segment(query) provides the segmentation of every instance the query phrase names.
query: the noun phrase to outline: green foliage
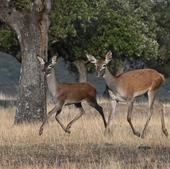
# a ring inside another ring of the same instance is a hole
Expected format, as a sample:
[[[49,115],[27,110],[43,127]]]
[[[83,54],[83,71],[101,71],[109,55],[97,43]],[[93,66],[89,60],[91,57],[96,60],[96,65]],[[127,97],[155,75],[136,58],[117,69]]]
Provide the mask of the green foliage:
[[[30,10],[32,6],[32,0],[14,0],[10,2],[11,6],[15,7],[17,10],[22,11],[30,11]]]
[[[86,30],[86,28],[91,21],[92,19],[96,19],[94,15],[100,7],[105,1],[103,0],[96,0],[92,1],[88,0],[83,1],[79,0],[53,0],[52,10],[51,15],[51,26],[50,30],[51,40],[55,39],[56,40],[65,38],[69,36],[74,37],[79,36],[80,33],[84,33]]]
[[[69,54],[76,59],[83,59],[86,52],[91,53],[95,55],[102,56],[109,50],[113,50],[115,54],[121,58],[132,57],[144,57],[147,59],[156,58],[158,53],[158,44],[156,40],[156,24],[154,18],[152,14],[151,2],[148,0],[142,1],[128,0],[130,1],[122,0],[95,0],[92,2],[87,0],[83,1],[77,0],[54,0],[53,11],[51,15],[52,24],[50,30],[50,40],[59,42],[64,39],[65,43],[69,44],[67,48]]]
[[[11,47],[14,42],[15,37],[15,33],[7,26],[4,26],[4,25],[0,27],[0,51],[4,51],[8,52],[11,48]]]
[[[57,50],[64,49],[63,56],[65,52],[70,57],[66,58],[71,60],[80,59],[78,60],[85,59],[85,53],[90,53],[99,57],[104,56],[107,51],[110,50],[120,59],[129,58],[143,58],[147,60],[161,58],[165,60],[170,56],[170,27],[169,18],[170,16],[168,3],[164,4],[159,3],[155,4],[148,0],[83,0],[52,0],[52,10],[50,16],[51,24],[49,32],[49,43],[50,45],[55,42],[57,43]],[[8,27],[0,26],[0,49],[10,49],[12,43],[12,39],[16,39],[14,35]],[[18,10],[29,10],[31,6],[31,0],[14,0],[14,4]]]
[[[154,9],[154,14],[156,18],[156,21],[159,26],[159,29],[157,31],[157,37],[159,45],[160,45],[159,50],[159,55],[166,63],[166,60],[170,59],[170,11],[170,4],[169,2],[165,0],[165,1],[158,3],[155,4]]]
[[[100,19],[97,28],[97,35],[93,37],[92,42],[92,44],[90,44],[91,50],[96,49],[95,53],[98,53],[104,55],[104,53],[110,49],[115,52],[115,54],[122,58],[133,57],[153,57],[157,56],[157,53],[158,45],[155,40],[147,36],[145,32],[140,30],[145,30],[140,28],[142,23],[140,21],[136,21],[134,17],[128,16],[122,16],[119,14],[113,11],[109,12],[111,13],[106,13],[107,16],[103,15]],[[94,49],[93,46],[97,46]]]

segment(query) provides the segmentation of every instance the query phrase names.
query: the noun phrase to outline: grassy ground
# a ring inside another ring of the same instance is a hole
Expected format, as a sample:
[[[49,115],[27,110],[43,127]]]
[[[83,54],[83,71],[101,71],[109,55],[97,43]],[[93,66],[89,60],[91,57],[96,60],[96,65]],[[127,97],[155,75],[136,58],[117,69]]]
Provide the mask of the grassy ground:
[[[15,107],[7,108],[0,108],[0,169],[11,169],[15,168],[24,169],[59,169],[134,169],[144,169],[155,168],[166,169],[170,168],[170,140],[163,135],[161,131],[160,118],[159,112],[157,107],[149,125],[145,138],[141,139],[133,135],[126,118],[127,105],[118,105],[115,118],[112,122],[111,129],[112,133],[105,136],[103,135],[104,129],[102,121],[100,117],[96,111],[85,103],[83,105],[87,113],[78,121],[72,126],[70,135],[65,133],[56,122],[53,116],[49,121],[49,123],[45,126],[43,135],[39,137],[38,132],[40,124],[14,126],[13,123]],[[147,105],[143,103],[136,105],[134,109],[133,122],[138,131],[141,131],[146,120]],[[64,108],[59,118],[66,124],[73,118],[78,111],[72,106]],[[109,102],[104,100],[99,101],[104,108],[106,117],[111,110]],[[170,119],[168,103],[165,107],[166,113],[166,125],[169,132],[170,132]],[[52,105],[48,107],[51,109]]]

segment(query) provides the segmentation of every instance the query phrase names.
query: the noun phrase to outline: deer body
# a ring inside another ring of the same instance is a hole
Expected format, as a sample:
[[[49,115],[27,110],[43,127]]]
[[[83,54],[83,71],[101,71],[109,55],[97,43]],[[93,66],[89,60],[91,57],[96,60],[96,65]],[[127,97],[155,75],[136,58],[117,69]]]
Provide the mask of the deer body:
[[[65,83],[61,83],[57,88],[56,90],[59,91],[58,94],[58,100],[60,100],[64,102],[66,104],[78,103],[82,101],[83,100],[89,100],[91,98],[96,97],[96,90],[93,86],[88,83],[71,83],[67,84]]]
[[[94,86],[89,83],[85,82],[77,83],[61,83],[56,80],[55,76],[54,65],[57,62],[51,63],[51,62],[47,65],[45,65],[43,61],[40,58],[40,62],[42,66],[45,66],[45,69],[44,69],[47,74],[47,82],[48,88],[53,98],[54,104],[55,102],[55,107],[48,113],[47,117],[42,124],[39,131],[40,136],[43,132],[43,127],[47,121],[47,120],[52,114],[56,114],[55,117],[56,121],[58,122],[65,132],[70,133],[70,129],[73,123],[79,119],[85,112],[81,104],[83,100],[87,101],[88,104],[96,109],[102,117],[105,128],[106,126],[106,121],[104,116],[102,107],[98,105],[96,98],[96,90]],[[64,126],[57,116],[61,113],[62,107],[65,105],[71,105],[69,104],[74,104],[80,111],[80,112],[74,119],[70,121],[66,127]]]
[[[104,78],[107,85],[113,94],[116,100],[117,99],[119,101],[127,101],[132,99],[145,93],[150,90],[157,90],[160,86],[164,79],[163,75],[153,69],[139,69],[127,72],[122,74],[117,77],[112,75],[108,69],[106,68],[107,69],[103,77]],[[143,83],[140,82],[142,81]]]
[[[53,92],[53,89],[50,89],[50,86],[49,88],[52,95],[56,100],[60,100],[61,103],[62,101],[65,105],[68,104],[79,103],[83,100],[90,100],[90,98],[95,98],[96,96],[96,91],[95,87],[94,87],[89,83],[82,83],[84,82],[78,83],[59,83],[58,81],[55,90],[57,91]],[[48,84],[50,83],[50,84],[54,82],[52,82],[48,80]],[[55,96],[54,94],[55,92]]]
[[[150,120],[153,113],[153,105],[157,91],[164,80],[164,76],[160,73],[153,69],[139,69],[130,71],[122,74],[118,76],[115,76],[111,74],[106,65],[112,60],[112,54],[109,50],[105,57],[105,60],[101,59],[99,60],[95,59],[95,57],[91,55],[87,55],[88,60],[92,63],[95,64],[98,75],[103,77],[109,89],[109,93],[112,101],[111,100],[112,106],[112,111],[109,115],[106,131],[108,130],[110,123],[114,116],[116,110],[116,106],[118,102],[127,102],[128,104],[127,120],[130,125],[133,132],[136,136],[144,138],[145,131],[148,125]],[[135,129],[131,121],[133,106],[133,102],[134,104],[135,97],[145,94],[146,92],[148,95],[149,111],[147,120],[141,134],[135,130]],[[168,134],[166,127],[165,129],[164,113],[162,109],[161,120],[162,126],[162,130],[166,137]]]

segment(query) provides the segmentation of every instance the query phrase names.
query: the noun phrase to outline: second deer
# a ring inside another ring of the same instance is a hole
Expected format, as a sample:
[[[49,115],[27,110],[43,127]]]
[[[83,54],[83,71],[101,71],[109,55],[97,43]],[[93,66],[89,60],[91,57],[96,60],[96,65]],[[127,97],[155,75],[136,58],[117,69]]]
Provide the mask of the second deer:
[[[108,130],[109,125],[111,121],[112,120],[116,110],[116,104],[119,102],[127,102],[128,104],[128,109],[127,120],[129,123],[131,127],[134,134],[139,137],[144,137],[145,131],[148,125],[150,120],[153,113],[153,106],[156,94],[160,86],[164,80],[164,76],[160,73],[153,69],[139,69],[120,74],[122,75],[116,76],[115,76],[111,74],[107,67],[107,65],[112,59],[112,52],[110,51],[106,54],[105,59],[103,59],[97,60],[94,56],[90,55],[87,55],[88,60],[92,63],[95,64],[98,75],[104,78],[107,85],[109,89],[109,91],[112,101],[112,112],[110,113],[106,129]],[[144,127],[141,134],[137,131],[135,129],[131,121],[131,120],[133,105],[135,98],[136,97],[144,94],[146,93],[148,94],[149,110],[148,117]],[[167,135],[168,137],[168,132],[166,128],[165,129],[164,112],[161,108],[161,116],[162,130],[166,137]]]
[[[106,122],[102,107],[97,103],[96,96],[96,89],[89,83],[84,82],[80,83],[59,83],[56,79],[55,74],[54,67],[57,61],[57,56],[53,56],[51,60],[50,61],[45,63],[45,62],[42,58],[38,57],[38,59],[42,67],[42,69],[47,76],[47,83],[49,90],[53,97],[53,99],[55,103],[55,107],[48,113],[47,117],[42,124],[39,130],[39,135],[42,135],[43,131],[43,128],[47,121],[49,117],[55,114],[55,118],[65,132],[70,133],[70,129],[73,123],[81,117],[85,112],[83,108],[81,103],[84,99],[88,104],[93,107],[98,111],[102,118],[105,128],[106,126]],[[61,112],[62,109],[64,105],[71,105],[69,104],[74,104],[80,111],[80,112],[74,119],[70,121],[66,127],[63,124],[58,118],[58,116]]]

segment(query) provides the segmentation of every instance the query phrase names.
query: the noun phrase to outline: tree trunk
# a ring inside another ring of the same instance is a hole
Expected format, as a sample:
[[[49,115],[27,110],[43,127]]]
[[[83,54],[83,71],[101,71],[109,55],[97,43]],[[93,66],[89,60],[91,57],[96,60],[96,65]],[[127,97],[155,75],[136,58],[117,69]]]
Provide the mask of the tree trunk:
[[[37,121],[41,121],[45,118],[46,114],[46,75],[42,73],[41,67],[38,62],[37,57],[38,56],[42,57],[45,61],[47,60],[48,38],[48,30],[49,24],[48,15],[51,8],[51,0],[37,0],[33,1],[32,6],[29,13],[26,11],[17,11],[15,7],[11,5],[9,0],[2,0],[0,7],[0,19],[10,25],[15,31],[17,35],[20,44],[21,54],[21,62],[22,60],[19,91],[17,103],[17,108],[14,123],[33,122]]]
[[[87,72],[86,67],[83,61],[80,61],[78,60],[74,62],[75,67],[76,66],[78,73],[78,81],[81,82],[86,82],[87,80]]]
[[[32,41],[36,39],[30,36],[31,41],[30,42],[26,42],[29,46],[28,50],[26,50],[27,48],[23,46],[22,57],[21,73],[20,78],[19,94],[17,104],[17,108],[15,118],[15,123],[32,122],[38,121],[42,121],[45,118],[46,114],[46,93],[45,78],[43,74],[41,73],[41,69],[39,65],[38,66],[37,57],[36,59],[39,50],[38,47],[34,47],[34,41]]]
[[[124,66],[125,62],[126,61],[119,60],[116,66],[116,76],[118,76],[124,72],[125,64]]]
[[[103,97],[107,99],[111,98],[110,97],[109,90],[108,92],[109,89],[107,85],[106,86],[106,87],[103,93]]]
[[[29,122],[42,121],[46,116],[46,75],[42,74],[41,67],[38,62],[36,57],[40,56],[45,60],[47,60],[48,40],[48,25],[49,25],[47,16],[45,15],[46,16],[41,16],[41,18],[37,17],[38,18],[27,17],[23,25],[23,30],[21,30],[21,48],[22,58],[21,75],[19,93],[17,108],[16,114],[15,117],[15,123]]]

